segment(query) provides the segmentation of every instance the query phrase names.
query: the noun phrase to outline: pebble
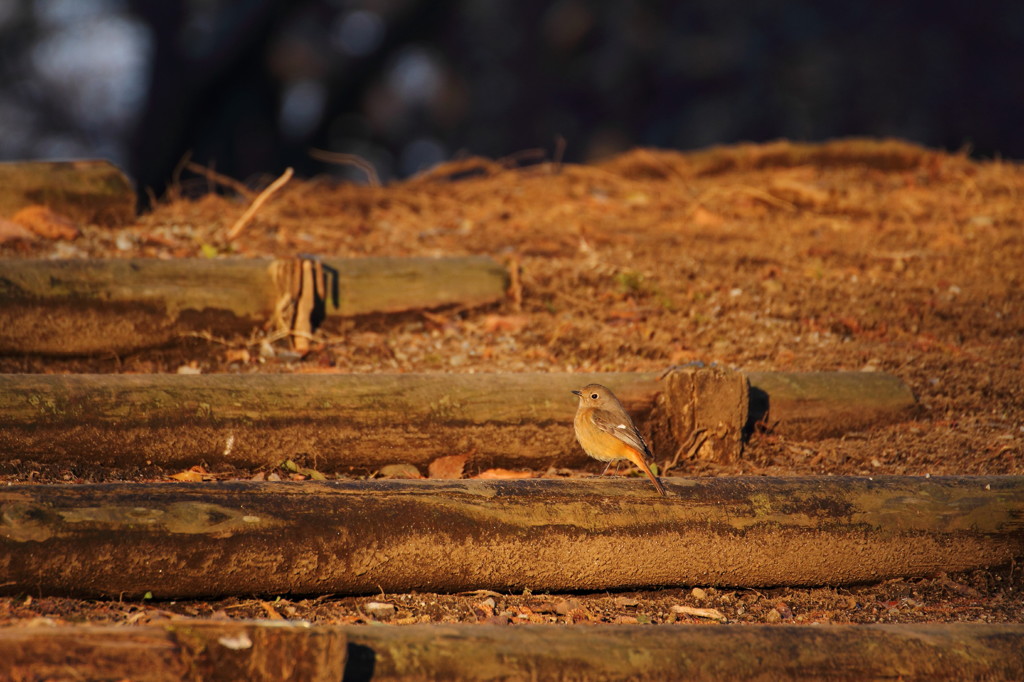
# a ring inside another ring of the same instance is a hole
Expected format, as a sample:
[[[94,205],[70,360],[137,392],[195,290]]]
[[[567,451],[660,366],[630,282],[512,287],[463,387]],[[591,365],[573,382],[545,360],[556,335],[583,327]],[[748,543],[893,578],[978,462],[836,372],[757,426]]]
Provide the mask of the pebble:
[[[376,618],[386,618],[392,616],[396,613],[396,608],[394,604],[372,601],[362,606],[365,613]]]
[[[703,589],[698,587],[692,588],[691,595],[692,597],[698,600],[703,600],[707,598],[707,592]]]

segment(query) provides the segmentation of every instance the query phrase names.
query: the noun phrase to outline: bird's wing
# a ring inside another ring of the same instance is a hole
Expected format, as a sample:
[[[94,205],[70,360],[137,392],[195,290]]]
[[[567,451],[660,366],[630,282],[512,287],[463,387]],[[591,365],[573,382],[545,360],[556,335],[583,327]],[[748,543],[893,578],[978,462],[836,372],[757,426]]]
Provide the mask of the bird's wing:
[[[648,459],[652,459],[653,455],[640,434],[628,416],[618,415],[608,410],[598,409],[592,413],[593,420],[596,426],[603,431],[608,433],[634,448]]]

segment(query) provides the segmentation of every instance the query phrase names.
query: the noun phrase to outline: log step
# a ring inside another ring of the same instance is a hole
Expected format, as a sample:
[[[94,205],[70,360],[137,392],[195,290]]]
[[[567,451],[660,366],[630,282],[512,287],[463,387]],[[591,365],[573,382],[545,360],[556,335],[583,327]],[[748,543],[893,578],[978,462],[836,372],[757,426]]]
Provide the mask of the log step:
[[[275,268],[295,261],[235,258],[231,259],[182,259],[0,260],[0,354],[78,355],[132,351],[175,343],[190,332],[210,332],[216,335],[245,334],[273,320],[283,287],[297,283],[275,280]],[[320,297],[326,317],[395,312],[457,304],[469,306],[498,302],[504,295],[508,280],[506,270],[491,258],[474,256],[453,258],[326,258],[321,261],[324,288]]]
[[[136,196],[130,180],[119,168],[106,160],[77,160],[73,161],[25,161],[0,163],[0,217],[10,217],[22,208],[42,205],[81,224],[96,224],[108,226],[120,226],[134,222],[136,215]]]
[[[139,682],[176,681],[180,679],[329,681],[402,680],[489,681],[499,679],[701,680],[747,679],[912,680],[966,679],[1017,680],[1024,678],[1024,624],[989,624],[778,626],[721,625],[560,627],[556,626],[494,627],[472,625],[335,626],[288,623],[195,621],[180,619],[163,625],[125,626],[0,627],[0,677],[7,679],[66,679],[72,669],[76,679],[130,679]]]
[[[51,485],[10,485],[0,489],[0,565],[5,567],[0,592],[102,597],[139,597],[148,592],[165,599],[258,594],[363,594],[379,592],[498,590],[570,591],[675,586],[753,587],[849,584],[999,566],[1024,556],[1024,477],[664,478],[670,496],[661,498],[645,480],[575,479],[258,483],[254,482]]]
[[[135,467],[151,464],[167,467],[228,464],[241,467],[274,467],[289,458],[325,471],[372,470],[401,461],[424,467],[439,456],[470,453],[468,468],[578,466],[591,463],[576,444],[571,425],[577,401],[570,391],[591,382],[609,385],[649,434],[658,461],[663,463],[701,431],[697,457],[729,462],[739,455],[741,431],[758,408],[754,396],[771,396],[771,418],[778,433],[797,436],[839,432],[903,419],[914,404],[913,394],[899,378],[879,373],[760,373],[747,376],[713,368],[681,368],[659,382],[659,373],[602,373],[293,375],[0,375],[0,454],[40,462]]]
[[[0,627],[0,680],[131,680],[135,682],[177,682],[181,680],[224,681],[279,681],[338,682],[344,673],[348,650],[346,635],[340,627],[323,625],[313,628],[304,623],[225,621],[200,621],[181,619],[163,625],[137,626],[82,625],[49,627]]]

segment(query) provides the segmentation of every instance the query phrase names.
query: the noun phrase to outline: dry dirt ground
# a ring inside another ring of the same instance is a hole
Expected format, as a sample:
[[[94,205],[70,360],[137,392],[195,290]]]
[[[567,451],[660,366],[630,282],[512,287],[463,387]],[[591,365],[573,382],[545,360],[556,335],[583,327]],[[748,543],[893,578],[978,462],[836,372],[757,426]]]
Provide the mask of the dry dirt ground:
[[[820,145],[742,145],[689,154],[639,149],[590,167],[463,158],[386,188],[293,180],[261,208],[252,224],[233,242],[225,234],[250,201],[201,176],[183,177],[169,197],[125,230],[86,226],[76,241],[11,242],[0,247],[2,257],[186,257],[326,255],[493,255],[516,273],[507,299],[494,307],[351,319],[321,330],[310,355],[261,357],[258,337],[192,341],[131,356],[76,359],[0,357],[3,372],[174,372],[184,367],[205,372],[442,372],[651,370],[698,360],[746,370],[858,370],[891,372],[909,383],[921,405],[913,421],[817,442],[792,441],[765,431],[753,435],[738,465],[691,464],[685,475],[1024,474],[1024,167],[1009,162],[979,161],[891,141],[843,141]],[[416,594],[204,602],[99,602],[22,596],[0,600],[0,623],[29,620],[145,623],[178,614],[232,618],[302,618],[322,623],[355,622],[708,622],[681,607],[712,609],[731,622],[1024,622],[1024,568],[1013,566],[965,574],[930,576],[841,589],[714,590],[666,589],[639,593],[562,595]],[[42,471],[25,461],[6,473],[4,480],[111,480],[121,472]],[[210,477],[302,477],[280,470],[207,472]],[[175,472],[150,471],[145,476],[163,480]]]

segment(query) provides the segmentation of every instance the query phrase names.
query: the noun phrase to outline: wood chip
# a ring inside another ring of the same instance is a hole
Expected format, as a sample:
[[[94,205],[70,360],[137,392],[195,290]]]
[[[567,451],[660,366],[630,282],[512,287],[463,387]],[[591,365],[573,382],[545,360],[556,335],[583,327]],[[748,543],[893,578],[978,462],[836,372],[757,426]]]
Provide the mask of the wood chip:
[[[670,608],[672,613],[694,617],[714,620],[722,622],[726,621],[726,616],[717,609],[709,608],[698,608],[680,605],[675,605]]]

